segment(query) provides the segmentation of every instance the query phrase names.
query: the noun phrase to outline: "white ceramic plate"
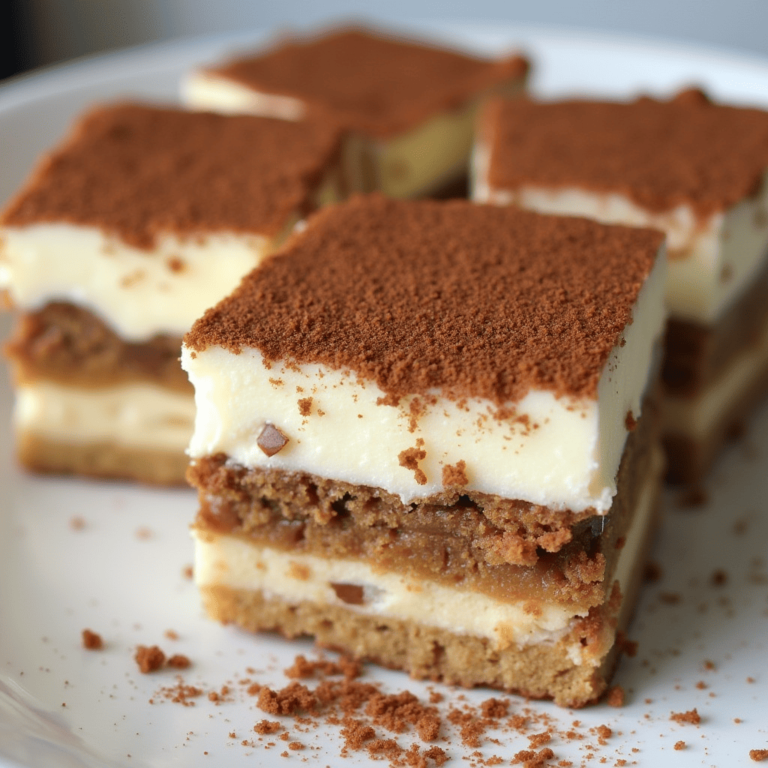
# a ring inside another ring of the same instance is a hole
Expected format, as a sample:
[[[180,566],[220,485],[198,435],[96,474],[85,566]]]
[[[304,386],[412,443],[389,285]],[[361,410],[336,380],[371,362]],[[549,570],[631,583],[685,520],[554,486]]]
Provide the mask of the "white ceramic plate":
[[[193,493],[24,475],[14,465],[9,424],[12,397],[4,368],[0,380],[0,765],[158,768],[162,766],[285,765],[284,747],[244,746],[240,742],[254,738],[253,725],[263,717],[238,681],[247,676],[277,686],[287,682],[282,673],[297,653],[312,654],[310,643],[288,643],[271,636],[252,637],[205,620],[193,584],[182,574],[193,558],[187,529],[196,509]],[[640,642],[637,657],[624,660],[615,679],[628,691],[628,704],[620,710],[601,705],[574,713],[550,705],[513,700],[512,711],[546,715],[560,732],[578,718],[584,741],[554,737],[549,745],[558,757],[575,765],[608,764],[669,766],[749,764],[748,750],[768,747],[768,480],[768,410],[760,412],[745,439],[721,460],[708,487],[709,503],[692,511],[676,507],[671,494],[655,556],[665,576],[645,589],[630,636]],[[683,84],[701,83],[718,97],[768,106],[768,62],[638,41],[579,36],[530,28],[445,27],[432,30],[444,37],[487,52],[522,46],[536,61],[535,89],[545,95],[587,93],[620,96],[640,90],[664,94]],[[179,77],[189,66],[265,39],[254,34],[143,48],[61,67],[0,86],[0,201],[6,198],[25,176],[36,154],[57,140],[75,113],[95,100],[137,96],[174,100]],[[185,653],[194,664],[182,677],[209,692],[229,683],[234,693],[218,705],[202,696],[192,708],[162,700],[158,689],[175,683],[172,672],[140,675],[132,658],[136,644],[158,644],[169,653]],[[288,764],[305,759],[324,765],[341,763],[339,732],[329,727],[298,735],[308,750],[290,753]],[[407,687],[419,695],[427,689],[400,674],[370,667],[366,675],[394,693]],[[480,752],[510,759],[529,744],[525,736],[501,733],[498,744],[485,742]],[[472,755],[448,728],[442,745],[459,765]],[[85,627],[98,631],[107,643],[102,652],[84,651],[79,638]],[[703,719],[700,727],[670,722],[670,714],[697,708]],[[588,728],[608,724],[615,734],[601,747]],[[488,691],[467,692],[469,702],[482,702]],[[716,569],[728,574],[724,585],[711,584]],[[342,762],[367,765],[365,755]],[[448,702],[460,693],[444,688]],[[164,636],[167,629],[178,633],[177,641]]]

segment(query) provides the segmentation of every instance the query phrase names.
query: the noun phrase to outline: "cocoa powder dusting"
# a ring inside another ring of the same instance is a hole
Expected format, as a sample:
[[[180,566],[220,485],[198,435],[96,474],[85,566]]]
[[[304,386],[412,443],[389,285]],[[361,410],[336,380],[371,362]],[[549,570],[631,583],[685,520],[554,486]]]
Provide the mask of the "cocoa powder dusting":
[[[216,344],[236,353],[245,348],[258,348],[268,362],[319,363],[373,380],[394,404],[401,395],[428,395],[438,388],[449,397],[484,396],[499,406],[518,400],[534,387],[577,397],[593,397],[610,351],[620,343],[641,286],[653,266],[663,235],[650,230],[602,226],[584,219],[543,216],[511,207],[481,206],[464,201],[396,201],[375,195],[355,197],[343,204],[322,209],[281,251],[281,258],[268,260],[244,280],[236,291],[200,319],[184,339],[187,346],[197,352]]]
[[[493,85],[522,79],[528,71],[528,62],[520,56],[512,56],[496,61],[485,60],[453,51],[361,29],[340,29],[319,37],[289,39],[273,49],[256,56],[237,59],[211,70],[216,74],[258,91],[295,97],[311,106],[328,112],[345,127],[373,135],[383,137],[411,128],[432,116],[458,107]]]
[[[241,115],[227,115],[132,104],[118,104],[95,109],[80,119],[60,147],[42,159],[23,190],[13,199],[0,218],[4,226],[26,226],[48,221],[99,227],[138,248],[151,249],[161,234],[197,235],[216,232],[274,236],[282,231],[291,216],[306,212],[315,189],[339,150],[339,129],[324,118],[297,122]],[[170,271],[184,270],[179,259],[168,264]]]
[[[717,105],[706,100],[678,99],[663,101],[642,97],[630,103],[571,100],[556,102],[536,102],[528,99],[496,100],[488,105],[481,119],[481,134],[491,153],[489,179],[492,189],[516,190],[526,185],[550,188],[575,188],[623,194],[641,206],[654,211],[670,210],[681,204],[690,205],[701,217],[725,210],[758,192],[768,161],[768,111]],[[739,136],[738,146],[734,148],[733,136]]]

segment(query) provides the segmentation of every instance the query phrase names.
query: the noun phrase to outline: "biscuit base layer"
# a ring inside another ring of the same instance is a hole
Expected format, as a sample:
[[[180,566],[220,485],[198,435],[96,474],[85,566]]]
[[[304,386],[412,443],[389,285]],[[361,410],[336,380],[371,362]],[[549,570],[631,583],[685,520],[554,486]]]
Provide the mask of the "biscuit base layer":
[[[276,631],[289,638],[312,635],[320,646],[336,649],[390,668],[402,669],[415,678],[429,679],[466,687],[485,686],[520,694],[532,698],[552,698],[559,706],[578,707],[597,701],[607,687],[622,648],[613,641],[617,631],[625,628],[631,617],[642,570],[638,569],[627,595],[623,597],[619,617],[598,614],[590,629],[600,635],[605,630],[609,641],[601,663],[598,667],[574,664],[566,649],[574,640],[570,636],[553,643],[509,647],[500,651],[494,649],[488,639],[452,633],[410,621],[362,615],[346,608],[303,602],[293,604],[255,591],[219,586],[203,587],[201,593],[204,605],[210,617],[223,623],[233,623],[249,631]]]
[[[20,430],[16,434],[17,456],[20,464],[29,470],[44,473],[67,474],[101,478],[132,480],[159,485],[186,485],[184,475],[188,465],[188,456],[176,451],[153,450],[107,443],[90,443],[85,445],[61,442]]]

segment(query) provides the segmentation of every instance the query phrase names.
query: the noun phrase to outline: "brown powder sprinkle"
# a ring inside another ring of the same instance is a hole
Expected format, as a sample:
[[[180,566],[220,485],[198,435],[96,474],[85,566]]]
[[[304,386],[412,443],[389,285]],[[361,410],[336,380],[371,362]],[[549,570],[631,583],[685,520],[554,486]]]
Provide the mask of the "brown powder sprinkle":
[[[305,397],[307,398],[302,398],[297,401],[300,415],[305,417],[311,415],[313,399],[312,397]]]
[[[158,670],[163,666],[166,657],[162,650],[156,645],[150,646],[138,645],[134,658],[143,674],[147,674]]]
[[[417,447],[413,447],[400,452],[398,456],[399,465],[414,472],[415,479],[418,484],[423,485],[427,483],[427,479],[426,475],[419,467],[418,462],[424,460],[427,454],[423,448]]]
[[[623,335],[639,292],[654,263],[663,235],[651,230],[600,225],[582,218],[543,216],[509,206],[479,205],[465,201],[399,201],[369,194],[320,210],[280,251],[281,258],[267,260],[245,278],[233,293],[197,321],[184,341],[195,352],[217,344],[235,354],[244,348],[258,348],[267,362],[320,363],[373,381],[388,396],[427,395],[438,389],[449,398],[484,397],[499,407],[517,401],[533,387],[576,397],[593,397],[608,357]]]
[[[684,750],[686,747],[686,742],[679,740],[681,741],[677,741],[674,745],[674,749],[678,751]]]
[[[241,115],[227,115],[132,104],[118,104],[92,110],[78,121],[61,147],[41,160],[30,180],[0,218],[6,226],[26,226],[46,221],[99,226],[137,248],[152,249],[160,235],[171,232],[185,235],[223,231],[249,235],[277,235],[292,215],[306,212],[316,187],[339,151],[339,128],[320,116],[298,122]]]
[[[343,28],[318,36],[284,38],[278,46],[254,56],[237,59],[211,70],[217,75],[261,92],[291,96],[316,109],[327,111],[346,128],[379,137],[388,137],[414,128],[435,115],[450,112],[495,85],[523,78],[528,70],[527,60],[515,55],[494,61],[468,55],[445,48],[358,28]]]
[[[555,756],[551,748],[546,748],[539,751],[538,753],[531,750],[521,750],[515,754],[512,760],[512,764],[522,764],[524,768],[543,768],[549,760],[552,760]]]
[[[279,731],[283,728],[282,724],[276,721],[271,721],[264,719],[254,726],[254,731],[262,735],[273,734]]]
[[[677,713],[672,712],[669,719],[680,724],[688,724],[699,725],[701,722],[701,717],[696,708],[689,711]]]
[[[619,685],[616,685],[609,688],[606,693],[606,701],[610,707],[620,707],[624,706],[625,700],[625,693],[623,688]]]
[[[190,659],[186,656],[181,654],[175,654],[168,659],[167,664],[170,667],[178,669],[185,669],[190,667],[191,663]]]
[[[97,633],[89,629],[82,629],[82,643],[83,647],[89,650],[102,650],[104,646],[102,637]]]
[[[753,749],[755,750],[750,750],[749,755],[750,759],[757,762],[768,760],[768,749]]]
[[[442,470],[442,485],[447,488],[452,487],[465,487],[469,483],[466,471],[466,461],[460,460],[454,465],[445,465]]]
[[[728,576],[727,572],[722,569],[717,569],[711,574],[710,582],[713,586],[717,587],[724,586],[728,580]]]
[[[768,113],[762,110],[718,105],[711,102],[673,99],[665,101],[642,97],[630,102],[609,102],[578,100],[538,102],[529,99],[493,100],[484,112],[480,132],[490,149],[489,175],[491,187],[513,191],[523,186],[587,189],[624,195],[643,207],[655,211],[670,210],[681,204],[689,204],[700,217],[726,210],[758,191],[768,159]],[[740,152],[731,152],[733,135],[740,135]]]

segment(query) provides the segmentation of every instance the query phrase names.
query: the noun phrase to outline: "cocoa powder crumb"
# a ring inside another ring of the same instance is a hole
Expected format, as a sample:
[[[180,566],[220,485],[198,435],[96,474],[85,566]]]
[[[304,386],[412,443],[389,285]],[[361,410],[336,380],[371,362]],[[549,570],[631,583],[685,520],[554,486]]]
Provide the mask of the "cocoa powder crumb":
[[[460,460],[454,465],[445,465],[442,470],[442,485],[447,488],[452,487],[465,487],[469,483],[466,471],[466,461]]]
[[[290,715],[300,711],[310,711],[316,708],[318,703],[316,697],[306,686],[293,682],[279,691],[275,691],[267,687],[262,687],[258,694],[257,706],[267,713],[275,715]]]
[[[150,646],[139,645],[137,648],[134,658],[138,665],[141,672],[145,674],[159,670],[163,665],[165,661],[165,655],[161,649],[156,645]]]
[[[168,659],[167,664],[170,667],[178,669],[185,669],[191,666],[191,662],[189,658],[185,655],[181,654],[175,654]]]
[[[313,399],[312,397],[306,397],[298,400],[298,406],[300,415],[305,417],[311,415]]]
[[[526,768],[542,768],[547,762],[555,757],[554,753],[550,748],[546,748],[539,751],[538,753],[531,750],[522,750],[516,753],[512,760],[512,764],[521,764]]]
[[[608,689],[606,696],[606,701],[610,707],[622,707],[625,702],[625,694],[624,690],[619,684]]]
[[[670,716],[670,719],[680,724],[692,724],[697,725],[701,723],[701,718],[696,708],[689,711],[677,713],[673,712]]]
[[[713,572],[710,580],[713,587],[717,587],[724,586],[728,580],[728,576],[727,572],[722,569],[718,569]]]
[[[681,741],[677,741],[674,745],[674,749],[678,751],[684,750],[687,747],[686,742],[679,740]]]
[[[282,724],[276,721],[271,721],[263,719],[254,726],[253,730],[261,735],[274,734],[283,728]]]
[[[423,485],[427,483],[427,478],[425,473],[419,468],[419,462],[426,458],[426,451],[418,446],[401,451],[398,455],[398,461],[400,466],[405,468],[414,472],[415,479],[418,484]]]
[[[104,645],[102,637],[97,633],[89,629],[84,629],[82,632],[82,643],[83,647],[89,650],[102,650]]]
[[[755,749],[749,751],[749,756],[753,761],[758,762],[768,760],[768,749]]]

